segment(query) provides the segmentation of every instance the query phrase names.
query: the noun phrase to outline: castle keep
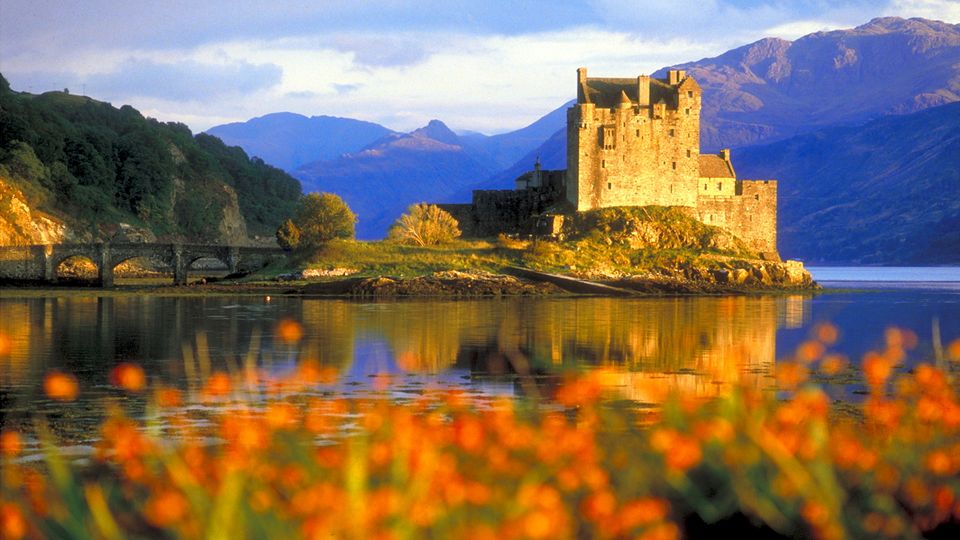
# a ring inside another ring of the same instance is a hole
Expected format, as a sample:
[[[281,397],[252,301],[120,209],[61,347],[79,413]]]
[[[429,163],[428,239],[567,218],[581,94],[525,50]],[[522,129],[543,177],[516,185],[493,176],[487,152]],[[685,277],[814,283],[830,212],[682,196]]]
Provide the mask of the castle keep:
[[[556,232],[557,215],[615,206],[662,206],[683,207],[703,223],[727,229],[764,257],[776,259],[776,213],[777,185],[775,180],[738,180],[727,149],[717,154],[700,154],[701,87],[682,70],[669,70],[665,80],[642,75],[635,78],[588,78],[586,68],[577,69],[577,103],[567,110],[567,169],[563,171],[541,171],[538,162],[534,171],[516,179],[516,190],[475,191],[471,205],[442,205],[459,220],[465,235],[488,236],[502,232],[515,233]]]

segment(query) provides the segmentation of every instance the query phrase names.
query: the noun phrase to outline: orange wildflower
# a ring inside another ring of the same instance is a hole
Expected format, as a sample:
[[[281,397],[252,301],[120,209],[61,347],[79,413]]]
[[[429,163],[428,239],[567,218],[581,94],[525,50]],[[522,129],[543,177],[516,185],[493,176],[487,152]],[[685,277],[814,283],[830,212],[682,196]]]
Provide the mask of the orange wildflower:
[[[801,513],[805,520],[813,526],[818,528],[824,526],[829,519],[829,511],[823,504],[816,501],[807,501],[802,508]]]
[[[266,409],[264,416],[267,424],[274,429],[288,429],[295,426],[298,414],[296,408],[291,404],[284,402],[275,402],[269,404]]]
[[[20,454],[22,447],[21,439],[19,433],[15,431],[4,431],[0,433],[0,454],[9,458],[15,457]]]
[[[20,510],[15,504],[3,502],[0,506],[0,536],[14,540],[22,538],[27,534],[27,523]]]
[[[586,498],[581,505],[581,510],[587,518],[598,522],[606,519],[613,515],[617,505],[615,496],[608,490],[604,489],[593,493]]]
[[[64,401],[71,401],[75,399],[78,393],[78,384],[76,379],[73,375],[64,373],[59,371],[51,371],[46,376],[44,380],[44,390],[47,396],[53,399]]]
[[[209,396],[218,397],[226,396],[230,393],[232,384],[229,376],[223,372],[215,372],[208,379],[204,388],[204,393]]]
[[[112,384],[125,390],[133,392],[139,392],[145,387],[146,381],[146,377],[143,368],[135,363],[123,362],[114,367],[110,373],[109,379]]]
[[[836,375],[846,368],[847,362],[846,358],[844,356],[837,354],[829,354],[824,356],[820,363],[820,372],[829,376]]]
[[[948,358],[954,361],[960,361],[960,339],[956,339],[950,343],[947,349],[947,354]]]
[[[669,470],[683,472],[697,465],[700,461],[702,457],[702,452],[698,442],[694,438],[680,435],[674,441],[674,445],[665,455],[666,464]]]
[[[468,417],[460,417],[454,422],[455,438],[457,444],[467,452],[474,453],[481,450],[485,439],[485,435],[483,426],[477,419]]]
[[[155,396],[157,404],[161,407],[171,408],[180,406],[182,402],[181,392],[177,389],[166,387],[156,389]]]
[[[808,372],[807,368],[800,364],[795,362],[783,362],[776,365],[776,376],[777,382],[781,389],[791,390],[795,388],[805,381],[808,376]]]
[[[165,527],[173,525],[180,521],[187,513],[189,509],[187,499],[180,493],[170,489],[166,489],[154,493],[146,503],[144,514],[147,520],[154,525],[161,527]]]
[[[559,388],[556,394],[556,399],[559,403],[568,407],[574,407],[586,405],[595,402],[600,396],[602,391],[602,387],[596,375],[578,377],[568,381]]]
[[[644,532],[639,538],[639,540],[675,540],[680,538],[680,531],[678,526],[673,523],[662,523],[651,528]]]
[[[530,538],[548,538],[552,536],[554,526],[554,522],[551,518],[550,514],[541,510],[536,510],[526,515],[523,521],[523,529],[526,536]]]
[[[926,468],[933,474],[939,476],[947,476],[953,474],[953,465],[950,457],[944,450],[937,450],[928,454],[924,461]]]
[[[670,508],[669,502],[663,499],[648,497],[635,500],[626,504],[619,510],[618,515],[620,521],[620,525],[626,530],[663,520],[668,516]]]
[[[803,343],[798,347],[795,355],[798,360],[804,363],[810,363],[822,357],[825,352],[825,348],[824,344],[818,341],[809,340]]]
[[[892,373],[893,363],[886,358],[872,352],[865,354],[863,362],[863,368],[865,377],[868,384],[872,387],[878,387],[884,385]]]
[[[831,345],[836,342],[839,334],[837,327],[829,323],[821,323],[814,327],[814,334],[817,340],[826,345]]]
[[[864,405],[864,411],[867,417],[877,423],[890,428],[896,426],[900,419],[904,411],[901,403],[895,401],[879,399],[868,399]]]
[[[302,339],[303,333],[302,326],[298,323],[289,319],[284,319],[279,322],[277,326],[277,333],[281,341],[290,344],[297,343]]]

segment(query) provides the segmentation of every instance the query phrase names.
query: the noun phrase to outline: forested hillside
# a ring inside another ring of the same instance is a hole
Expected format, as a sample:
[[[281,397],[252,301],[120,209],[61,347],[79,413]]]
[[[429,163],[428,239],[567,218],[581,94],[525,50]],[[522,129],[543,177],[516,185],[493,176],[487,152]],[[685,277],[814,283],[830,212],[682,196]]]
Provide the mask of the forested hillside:
[[[239,242],[249,234],[271,234],[278,224],[287,217],[301,193],[299,182],[280,170],[250,157],[240,147],[226,147],[217,137],[201,134],[194,137],[185,124],[163,123],[143,116],[131,106],[118,107],[64,91],[35,95],[11,91],[8,81],[0,75],[0,181],[9,182],[25,194],[29,206],[63,221],[76,239],[108,239],[121,222],[149,231],[161,238],[201,241]]]

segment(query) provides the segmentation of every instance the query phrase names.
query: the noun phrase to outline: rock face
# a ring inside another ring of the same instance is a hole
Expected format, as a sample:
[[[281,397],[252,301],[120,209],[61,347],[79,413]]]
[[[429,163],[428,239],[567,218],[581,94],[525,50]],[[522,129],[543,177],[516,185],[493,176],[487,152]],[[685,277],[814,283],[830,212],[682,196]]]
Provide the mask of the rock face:
[[[0,177],[0,245],[6,246],[57,243],[62,241],[67,233],[67,227],[62,223],[38,212],[31,210],[23,193],[4,179]]]
[[[646,275],[631,276],[616,280],[605,282],[613,286],[651,293],[719,293],[780,290],[799,290],[820,288],[800,261],[779,262],[735,259],[717,261],[709,266],[698,265],[683,263],[673,267],[661,267]]]
[[[241,211],[236,191],[231,187],[227,185],[222,186],[227,198],[227,204],[224,205],[221,219],[218,225],[218,232],[220,241],[229,245],[241,245],[246,243],[248,237],[246,223]]]

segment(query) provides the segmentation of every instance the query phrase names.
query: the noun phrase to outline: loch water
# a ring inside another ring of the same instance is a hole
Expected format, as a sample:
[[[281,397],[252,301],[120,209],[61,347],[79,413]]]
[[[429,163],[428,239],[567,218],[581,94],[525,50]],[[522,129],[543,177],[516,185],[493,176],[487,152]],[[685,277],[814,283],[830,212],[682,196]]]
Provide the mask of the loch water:
[[[392,396],[401,400],[430,388],[455,387],[490,399],[535,393],[546,397],[564,371],[583,369],[603,370],[609,399],[653,407],[673,392],[708,400],[742,384],[773,391],[776,361],[789,356],[819,322],[837,325],[841,337],[832,350],[847,356],[855,367],[865,352],[882,346],[885,329],[892,326],[914,331],[919,338],[904,367],[933,358],[936,332],[944,343],[960,337],[960,269],[812,268],[812,273],[826,288],[816,293],[798,294],[637,298],[513,298],[473,300],[419,299],[380,301],[274,296],[168,296],[115,293],[0,290],[0,332],[10,339],[10,350],[0,353],[0,420],[5,428],[24,428],[39,416],[47,419],[67,446],[80,455],[88,453],[107,402],[121,405],[135,415],[143,410],[145,397],[127,395],[109,385],[109,373],[120,361],[142,364],[151,383],[190,388],[201,371],[235,370],[249,361],[277,376],[291,371],[304,359],[315,360],[339,373],[335,386],[318,389],[318,394],[346,397],[370,394],[377,374],[390,374]],[[81,387],[77,400],[66,404],[48,399],[41,390],[44,374],[54,369],[75,374]],[[277,322],[289,319],[303,324],[303,339],[295,345],[277,339]],[[862,387],[854,379],[826,388],[835,400],[857,400]]]

